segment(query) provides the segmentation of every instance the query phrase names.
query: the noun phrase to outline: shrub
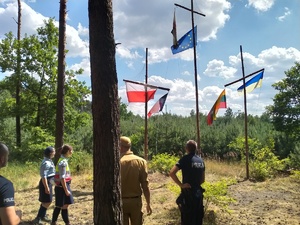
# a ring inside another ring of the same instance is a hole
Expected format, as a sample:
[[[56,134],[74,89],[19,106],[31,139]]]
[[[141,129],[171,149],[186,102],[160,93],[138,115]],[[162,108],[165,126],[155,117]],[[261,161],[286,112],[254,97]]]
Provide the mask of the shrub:
[[[93,169],[93,161],[92,154],[88,153],[84,151],[74,151],[72,155],[69,160],[69,164],[71,168],[72,174],[84,173],[85,172]]]
[[[178,158],[169,154],[165,153],[164,153],[153,156],[153,157],[149,164],[149,168],[150,170],[159,172],[163,174],[168,175],[171,168],[175,165],[178,160]]]
[[[201,186],[205,189],[204,196],[205,203],[204,208],[206,213],[210,205],[212,203],[218,206],[222,209],[228,212],[229,212],[228,207],[229,203],[235,202],[235,200],[229,196],[227,195],[228,187],[228,186],[236,183],[236,179],[220,179],[222,180],[212,183],[208,182],[204,182]]]
[[[292,174],[291,177],[295,182],[296,182],[300,183],[300,171],[295,170],[290,173]]]
[[[250,163],[250,176],[254,179],[258,181],[263,181],[269,178],[273,177],[277,175],[279,171],[282,171],[285,167],[285,160],[281,160],[276,156],[275,155],[269,147],[264,147],[253,152],[253,159]]]

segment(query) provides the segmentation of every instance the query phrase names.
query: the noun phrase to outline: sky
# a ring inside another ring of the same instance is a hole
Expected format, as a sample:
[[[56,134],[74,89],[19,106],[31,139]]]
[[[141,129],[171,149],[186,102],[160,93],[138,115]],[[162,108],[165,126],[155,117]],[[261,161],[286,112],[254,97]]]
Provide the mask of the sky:
[[[194,21],[197,26],[197,39],[196,56],[199,111],[204,114],[208,113],[222,91],[226,88],[227,107],[231,108],[234,113],[244,112],[244,97],[238,94],[237,88],[242,85],[242,81],[225,87],[225,85],[243,77],[240,49],[242,49],[245,76],[261,69],[265,69],[262,86],[247,94],[247,113],[253,115],[260,115],[266,111],[265,107],[273,104],[273,98],[277,92],[271,85],[285,78],[285,73],[300,60],[300,0],[193,0],[194,10],[206,16],[194,15]],[[188,116],[192,110],[196,110],[195,84],[194,53],[192,49],[173,55],[170,48],[173,40],[171,32],[173,24],[173,15],[176,14],[177,32],[178,39],[192,29],[191,16],[190,12],[180,7],[176,7],[175,3],[187,8],[191,8],[191,1],[181,0],[113,0],[114,34],[115,42],[119,44],[116,49],[116,62],[119,92],[119,96],[122,100],[134,114],[144,115],[144,108],[143,103],[128,103],[124,79],[144,83],[146,72],[146,47],[148,51],[148,84],[165,87],[170,89],[163,111],[177,115]],[[77,76],[77,80],[84,81],[90,88],[89,39],[88,0],[67,0],[67,43],[66,47],[69,51],[66,56],[67,69],[84,69],[84,74]],[[36,33],[36,29],[44,25],[43,21],[49,18],[54,18],[58,27],[59,1],[47,0],[22,0],[22,37]],[[11,31],[16,35],[17,31],[17,0],[0,0],[0,39],[3,39],[5,34]],[[148,102],[149,109],[167,92],[158,90],[154,99]],[[0,72],[0,79],[11,74]],[[220,109],[218,115],[223,115],[227,109]]]

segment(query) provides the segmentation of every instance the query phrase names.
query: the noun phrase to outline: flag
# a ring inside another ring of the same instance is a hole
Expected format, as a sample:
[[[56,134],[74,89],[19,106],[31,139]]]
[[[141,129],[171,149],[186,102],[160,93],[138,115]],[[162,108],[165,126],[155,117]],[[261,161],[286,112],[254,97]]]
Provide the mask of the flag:
[[[148,101],[154,98],[154,95],[157,89],[155,88],[147,87],[146,85],[132,82],[126,81],[125,82],[126,86],[126,90],[127,94],[128,102],[145,102],[146,98],[145,92],[146,94],[146,87],[147,89],[147,97]]]
[[[173,36],[173,46],[176,46],[174,47],[178,46],[177,36],[176,23],[175,11],[174,10],[173,24],[173,28],[171,32]]]
[[[193,38],[193,29],[190,30],[190,31],[186,33],[183,37],[181,37],[177,43],[177,46],[173,45],[171,48],[173,54],[177,54],[178,53],[186,50],[190,48],[194,47]],[[194,27],[195,33],[195,40],[197,46],[197,26]]]
[[[210,125],[213,123],[213,120],[216,120],[216,115],[220,107],[221,108],[227,108],[226,99],[225,88],[220,95],[211,109],[207,116],[207,124]]]
[[[168,93],[163,96],[156,102],[148,113],[147,116],[148,114],[148,118],[150,118],[152,114],[157,113],[161,111],[162,111],[163,108],[166,100],[167,98]]]
[[[245,87],[247,88],[244,88],[244,85],[240,86],[237,90],[240,94],[243,94],[244,93],[244,89],[246,89],[246,93],[250,93],[251,92],[256,88],[261,87],[262,83],[263,76],[264,70],[262,71],[257,75],[245,83]]]

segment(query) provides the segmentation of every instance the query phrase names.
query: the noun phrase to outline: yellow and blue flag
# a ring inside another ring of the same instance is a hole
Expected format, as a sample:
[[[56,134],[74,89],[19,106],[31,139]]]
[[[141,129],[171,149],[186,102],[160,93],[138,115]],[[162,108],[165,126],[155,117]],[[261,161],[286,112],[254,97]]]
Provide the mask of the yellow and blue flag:
[[[264,71],[263,71],[261,72],[257,75],[245,83],[245,88],[244,85],[240,86],[237,90],[238,92],[242,94],[244,91],[245,89],[247,94],[248,93],[252,92],[255,88],[258,88],[262,86],[262,82],[263,76]]]

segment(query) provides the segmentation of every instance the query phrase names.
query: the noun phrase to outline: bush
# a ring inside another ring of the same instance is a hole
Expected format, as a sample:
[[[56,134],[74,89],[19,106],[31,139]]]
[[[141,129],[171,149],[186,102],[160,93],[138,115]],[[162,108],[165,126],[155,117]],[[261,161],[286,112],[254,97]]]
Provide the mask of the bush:
[[[154,156],[149,164],[149,168],[150,170],[159,172],[163,174],[168,175],[171,168],[175,165],[178,160],[178,158],[169,154],[165,153],[163,153]]]
[[[89,170],[92,170],[93,168],[93,161],[92,154],[88,153],[84,151],[74,151],[72,155],[69,160],[69,164],[71,168],[72,174],[76,174],[83,173]]]
[[[290,162],[290,167],[296,169],[300,169],[300,143],[296,143],[295,145],[295,149],[291,152],[289,156]]]
[[[269,147],[265,147],[253,152],[253,159],[250,163],[250,176],[257,181],[263,181],[269,178],[273,177],[277,175],[279,171],[281,171],[286,167],[285,162],[285,160],[279,160],[277,156],[273,153]]]
[[[201,186],[205,189],[204,196],[205,204],[204,208],[206,213],[208,209],[210,204],[212,203],[218,206],[222,209],[228,212],[228,204],[236,201],[228,195],[227,196],[228,186],[236,183],[236,179],[220,179],[222,180],[212,183],[208,182],[204,182]]]
[[[295,170],[290,173],[292,174],[291,177],[295,182],[296,182],[300,183],[300,171]]]

